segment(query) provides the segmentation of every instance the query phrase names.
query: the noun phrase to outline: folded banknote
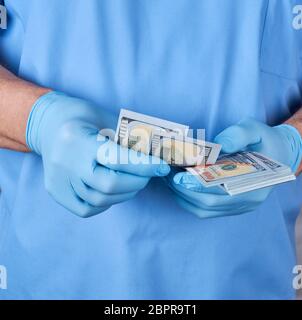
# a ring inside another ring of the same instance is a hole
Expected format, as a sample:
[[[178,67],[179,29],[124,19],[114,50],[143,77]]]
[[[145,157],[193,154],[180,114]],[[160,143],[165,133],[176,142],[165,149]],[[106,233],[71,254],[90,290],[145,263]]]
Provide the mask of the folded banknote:
[[[203,140],[191,138],[187,136],[189,130],[188,126],[131,111],[125,109],[121,109],[115,137],[115,142],[125,147],[147,154],[156,156],[161,158],[171,165],[183,167],[192,166],[203,164],[215,163],[221,150],[221,146],[217,144],[206,142]]]

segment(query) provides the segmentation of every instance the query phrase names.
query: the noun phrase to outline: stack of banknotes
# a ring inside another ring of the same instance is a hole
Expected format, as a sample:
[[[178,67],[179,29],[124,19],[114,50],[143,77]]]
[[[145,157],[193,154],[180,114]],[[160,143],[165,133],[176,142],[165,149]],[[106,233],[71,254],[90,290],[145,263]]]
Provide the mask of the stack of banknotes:
[[[295,176],[289,167],[284,165],[261,154],[254,152],[245,151],[234,154],[224,154],[220,155],[221,145],[205,141],[204,139],[195,139],[188,136],[189,132],[188,126],[127,110],[121,109],[114,141],[124,147],[163,159],[169,164],[186,170],[193,175],[206,187],[218,186],[222,188],[231,195],[235,195],[261,188],[289,181],[294,180]]]
[[[294,180],[296,178],[289,167],[285,165],[256,152],[245,151],[234,154],[225,154],[220,156],[215,164],[207,166],[198,166],[185,168],[187,171],[196,176],[196,177],[204,186],[208,187],[219,186],[225,190],[231,196],[254,190]]]

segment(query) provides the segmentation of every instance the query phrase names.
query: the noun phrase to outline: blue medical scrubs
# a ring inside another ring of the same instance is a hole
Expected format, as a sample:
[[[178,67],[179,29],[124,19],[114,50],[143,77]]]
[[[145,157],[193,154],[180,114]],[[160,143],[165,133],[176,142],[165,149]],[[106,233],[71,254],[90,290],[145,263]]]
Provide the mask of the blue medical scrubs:
[[[24,79],[95,102],[100,107],[118,113],[121,107],[186,124],[194,128],[205,128],[207,139],[211,140],[220,131],[247,116],[275,126],[289,117],[301,106],[299,32],[292,27],[294,1],[266,0],[72,0],[3,0],[9,12],[8,30],[0,30],[0,62]],[[98,216],[84,220],[75,216],[54,201],[44,188],[42,160],[38,155],[0,150],[0,265],[5,265],[8,273],[8,290],[0,290],[0,298],[85,299],[91,298],[142,299],[264,298],[273,299],[294,297],[292,269],[295,265],[294,225],[302,203],[302,179],[276,187],[271,195],[256,211],[239,216],[202,220],[177,206],[169,189],[161,179],[155,179],[133,200],[115,206]]]

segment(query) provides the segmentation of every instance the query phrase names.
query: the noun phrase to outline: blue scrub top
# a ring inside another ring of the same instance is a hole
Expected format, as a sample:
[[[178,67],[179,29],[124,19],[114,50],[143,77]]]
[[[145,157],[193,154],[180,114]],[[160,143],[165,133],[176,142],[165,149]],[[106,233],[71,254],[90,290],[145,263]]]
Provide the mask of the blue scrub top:
[[[301,103],[299,33],[292,26],[294,1],[278,0],[80,0],[74,1],[4,0],[9,13],[8,30],[0,30],[0,62],[22,77],[35,83],[93,101],[102,108],[118,113],[121,107],[186,124],[194,128],[206,128],[206,137],[210,140],[223,129],[248,116],[272,125],[281,123],[295,112]],[[143,299],[262,298],[293,298],[295,293],[292,286],[293,275],[292,270],[295,265],[294,225],[302,203],[302,179],[276,187],[270,197],[256,211],[239,216],[202,220],[177,206],[170,191],[161,179],[153,179],[147,188],[131,201],[114,206],[104,213],[86,220],[76,217],[54,201],[44,188],[42,163],[40,156],[0,150],[0,265],[5,265],[8,273],[8,290],[0,290],[0,298],[86,299],[91,298]]]

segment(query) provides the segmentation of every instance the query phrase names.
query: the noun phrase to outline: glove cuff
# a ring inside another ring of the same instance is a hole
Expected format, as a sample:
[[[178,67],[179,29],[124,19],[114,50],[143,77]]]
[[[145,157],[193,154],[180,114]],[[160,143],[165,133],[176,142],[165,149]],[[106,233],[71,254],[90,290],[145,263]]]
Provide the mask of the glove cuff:
[[[51,91],[41,96],[34,104],[29,115],[26,128],[26,143],[29,149],[40,155],[41,155],[40,130],[41,123],[45,115],[50,107],[56,100],[58,96],[62,96],[66,94],[54,91]]]
[[[291,167],[294,173],[296,173],[301,163],[302,159],[302,137],[300,133],[294,126],[287,124],[283,124],[276,127],[274,127],[285,132],[285,135],[289,142],[292,150],[292,152],[294,155]]]

